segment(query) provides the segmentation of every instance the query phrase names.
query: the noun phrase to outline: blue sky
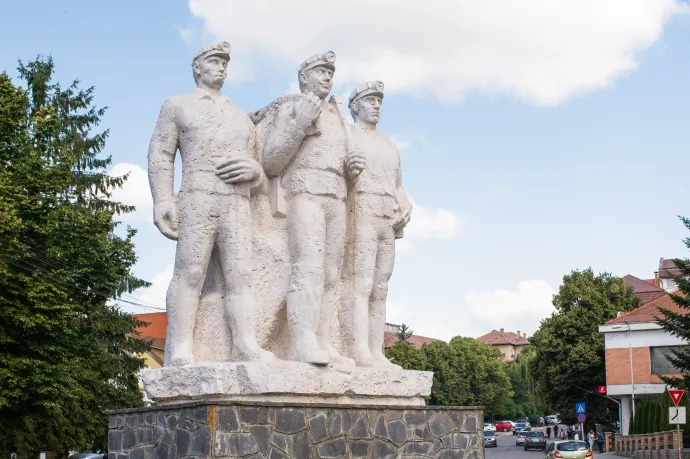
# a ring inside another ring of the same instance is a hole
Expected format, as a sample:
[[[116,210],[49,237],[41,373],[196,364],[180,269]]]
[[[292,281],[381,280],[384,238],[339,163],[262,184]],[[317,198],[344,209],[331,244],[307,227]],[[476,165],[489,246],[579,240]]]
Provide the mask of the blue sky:
[[[455,335],[478,336],[495,328],[533,332],[550,312],[550,299],[565,273],[590,266],[596,271],[652,277],[660,257],[686,256],[682,239],[688,236],[676,215],[690,215],[690,16],[687,4],[673,0],[522,0],[508,4],[498,0],[472,1],[380,2],[372,6],[363,0],[349,2],[216,0],[121,2],[27,1],[4,6],[0,22],[0,68],[15,76],[16,59],[30,60],[39,54],[52,54],[60,81],[79,78],[85,86],[96,85],[96,103],[110,107],[102,123],[112,132],[106,150],[112,154],[115,172],[132,171],[132,179],[120,197],[140,207],[126,222],[138,229],[136,274],[154,282],[153,288],[135,295],[143,301],[163,306],[175,245],[160,235],[151,222],[150,198],[145,173],[148,143],[163,100],[192,89],[191,58],[198,47],[225,38],[233,45],[232,71],[224,92],[246,112],[260,108],[278,96],[295,90],[295,69],[307,55],[331,49],[338,55],[335,94],[347,94],[357,82],[381,78],[387,85],[380,128],[401,146],[404,183],[416,206],[406,240],[399,250],[389,295],[389,321],[409,323],[417,333],[446,338]]]

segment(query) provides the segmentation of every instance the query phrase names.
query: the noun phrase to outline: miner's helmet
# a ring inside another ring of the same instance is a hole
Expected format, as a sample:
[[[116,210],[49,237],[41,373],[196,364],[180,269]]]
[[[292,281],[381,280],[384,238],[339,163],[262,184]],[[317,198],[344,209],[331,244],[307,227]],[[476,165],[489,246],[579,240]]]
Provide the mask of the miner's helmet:
[[[351,107],[354,102],[362,98],[372,95],[376,95],[383,98],[384,94],[383,92],[384,88],[384,85],[382,81],[377,80],[367,82],[359,86],[353,90],[349,98],[349,102],[348,107]]]
[[[208,45],[203,47],[197,51],[194,57],[193,62],[200,58],[204,58],[215,55],[219,55],[224,57],[230,61],[230,57],[231,45],[226,41],[222,41],[216,44]]]
[[[329,68],[335,72],[335,62],[336,58],[335,53],[331,51],[328,51],[321,54],[317,54],[313,55],[308,58],[300,65],[298,73],[304,72],[311,69],[318,67],[325,67]]]

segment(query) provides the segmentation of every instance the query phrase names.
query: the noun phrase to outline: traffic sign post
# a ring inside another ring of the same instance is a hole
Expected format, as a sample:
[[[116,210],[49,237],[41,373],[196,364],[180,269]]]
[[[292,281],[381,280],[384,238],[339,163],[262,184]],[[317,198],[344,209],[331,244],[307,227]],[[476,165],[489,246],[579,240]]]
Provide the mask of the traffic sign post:
[[[586,407],[585,402],[580,402],[575,404],[575,409],[577,416],[577,421],[580,425],[581,429],[581,434],[583,441],[584,439],[584,427],[583,425],[586,419]]]
[[[669,424],[676,424],[677,426],[678,443],[679,457],[682,457],[682,452],[680,446],[681,442],[680,438],[680,424],[686,424],[686,407],[675,407],[669,407]],[[675,404],[677,405],[681,398],[684,391],[673,391],[674,392],[680,392],[680,395],[676,398],[672,396]],[[669,390],[669,393],[673,392]]]

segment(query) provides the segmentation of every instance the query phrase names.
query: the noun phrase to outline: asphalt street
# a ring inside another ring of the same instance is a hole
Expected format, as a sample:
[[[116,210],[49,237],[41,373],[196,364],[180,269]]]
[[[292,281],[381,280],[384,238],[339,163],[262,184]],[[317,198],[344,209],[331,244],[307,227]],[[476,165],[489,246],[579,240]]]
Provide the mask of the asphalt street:
[[[512,432],[496,432],[498,447],[485,448],[485,459],[544,459],[545,453],[540,450],[531,449],[525,452],[522,445],[516,447],[516,437],[512,435]],[[599,459],[616,458],[617,456],[606,454],[598,454],[596,444],[595,447],[594,458]],[[533,430],[545,431],[545,428],[538,428]],[[547,449],[553,439],[547,441]]]
[[[522,445],[516,447],[516,436],[513,436],[512,432],[496,432],[498,447],[485,448],[485,459],[543,459],[545,455],[542,451],[532,449],[524,452]],[[543,429],[534,429],[538,431]]]

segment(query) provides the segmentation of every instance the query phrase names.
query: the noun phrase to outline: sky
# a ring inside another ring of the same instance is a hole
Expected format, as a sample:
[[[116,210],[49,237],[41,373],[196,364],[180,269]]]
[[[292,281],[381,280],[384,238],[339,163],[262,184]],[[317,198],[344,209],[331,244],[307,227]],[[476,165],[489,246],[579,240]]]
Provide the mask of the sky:
[[[225,39],[232,44],[232,59],[224,93],[244,111],[253,111],[296,89],[296,69],[307,56],[332,49],[337,55],[334,94],[345,95],[363,81],[379,79],[387,85],[379,128],[401,148],[404,184],[415,205],[410,225],[398,247],[388,300],[388,322],[408,324],[417,334],[445,339],[458,335],[476,337],[498,328],[532,334],[553,310],[551,300],[566,273],[590,267],[596,272],[652,278],[660,258],[687,257],[683,239],[689,236],[677,216],[690,214],[690,4],[680,0],[425,0],[334,1],[294,0],[162,0],[102,2],[27,0],[4,5],[0,21],[0,69],[16,78],[16,62],[50,54],[56,63],[56,77],[65,84],[78,77],[83,86],[96,86],[95,104],[109,107],[101,126],[111,131],[106,151],[113,157],[112,175],[130,172],[130,180],[115,196],[138,209],[120,219],[136,229],[137,275],[154,284],[132,296],[139,303],[162,308],[173,265],[175,246],[152,225],[152,206],[146,171],[148,145],[162,102],[193,89],[191,61],[198,47]],[[131,312],[150,312],[144,308],[122,305]]]

